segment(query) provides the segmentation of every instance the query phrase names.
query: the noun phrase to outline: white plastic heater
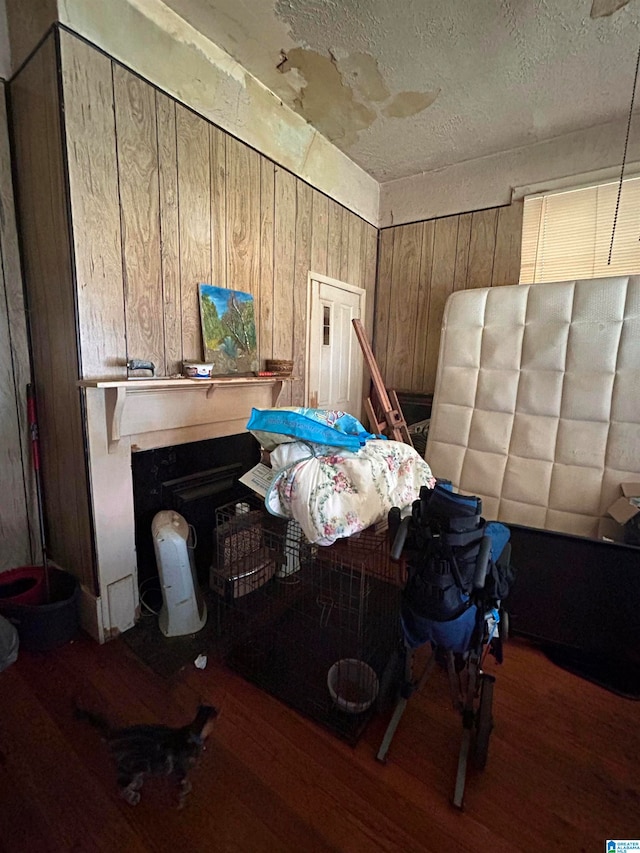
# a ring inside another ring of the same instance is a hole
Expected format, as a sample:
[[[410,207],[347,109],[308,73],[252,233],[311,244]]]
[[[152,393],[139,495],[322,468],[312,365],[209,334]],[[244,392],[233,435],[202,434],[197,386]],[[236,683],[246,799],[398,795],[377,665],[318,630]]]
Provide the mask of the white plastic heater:
[[[198,584],[193,555],[193,550],[189,545],[189,526],[184,518],[175,511],[168,510],[157,513],[152,522],[152,536],[163,596],[163,603],[159,615],[159,626],[164,636],[179,636],[198,632],[206,624],[207,610]]]

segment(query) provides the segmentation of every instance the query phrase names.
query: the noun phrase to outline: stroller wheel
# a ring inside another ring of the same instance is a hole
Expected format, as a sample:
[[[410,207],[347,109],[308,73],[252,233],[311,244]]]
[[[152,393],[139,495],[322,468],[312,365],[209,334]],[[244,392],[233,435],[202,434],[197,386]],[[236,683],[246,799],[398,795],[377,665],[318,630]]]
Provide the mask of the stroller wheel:
[[[479,706],[476,718],[476,733],[473,757],[475,766],[481,770],[485,768],[488,754],[490,736],[493,728],[492,705],[493,697],[494,677],[483,673],[481,677],[481,684]]]

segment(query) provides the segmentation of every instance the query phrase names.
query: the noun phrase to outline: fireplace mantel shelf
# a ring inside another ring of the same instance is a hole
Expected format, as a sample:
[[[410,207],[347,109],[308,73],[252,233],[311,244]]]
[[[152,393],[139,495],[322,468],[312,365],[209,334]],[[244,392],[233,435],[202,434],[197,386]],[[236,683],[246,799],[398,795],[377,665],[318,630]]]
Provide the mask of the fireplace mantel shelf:
[[[104,405],[109,452],[113,452],[119,441],[126,436],[130,437],[132,450],[145,450],[164,446],[243,432],[253,407],[267,408],[276,406],[285,378],[273,377],[238,376],[201,379],[178,378],[174,379],[81,380],[78,384],[86,393],[104,395]]]
[[[109,388],[124,388],[132,391],[137,390],[156,390],[160,388],[174,389],[179,387],[198,388],[210,386],[225,387],[240,385],[272,385],[276,383],[281,385],[284,380],[291,377],[264,376],[221,376],[208,379],[194,379],[182,377],[174,378],[135,378],[119,380],[96,379],[92,380],[80,380],[78,384],[82,387]]]

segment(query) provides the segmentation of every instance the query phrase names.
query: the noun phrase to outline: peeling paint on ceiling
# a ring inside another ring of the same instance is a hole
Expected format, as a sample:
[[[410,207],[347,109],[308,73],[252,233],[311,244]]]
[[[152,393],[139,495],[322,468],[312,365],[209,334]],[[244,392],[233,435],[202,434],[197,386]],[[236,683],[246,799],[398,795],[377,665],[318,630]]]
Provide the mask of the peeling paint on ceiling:
[[[593,0],[590,16],[592,18],[602,17],[611,15],[628,4],[631,0]]]
[[[381,183],[517,148],[616,120],[627,114],[640,34],[640,0],[502,0],[498,3],[452,3],[448,0],[313,0],[163,0],[172,9],[223,49]]]
[[[435,100],[439,94],[439,90],[435,92],[401,92],[396,95],[388,105],[384,107],[382,111],[385,116],[393,118],[404,118],[414,115],[430,106]]]
[[[276,67],[283,74],[297,73],[294,87],[298,89],[298,96],[291,102],[294,109],[331,141],[348,150],[358,140],[358,132],[370,127],[379,115],[373,104],[381,103],[382,115],[401,118],[416,114],[432,104],[439,93],[401,92],[392,97],[374,58],[370,55],[361,53],[350,55],[339,61],[331,54],[327,58],[313,50],[295,48],[286,53],[282,51],[281,58]]]
[[[293,107],[332,142],[341,143],[347,148],[357,140],[357,132],[370,126],[376,118],[376,113],[356,99],[353,88],[345,83],[333,57],[326,57],[314,51],[301,48],[295,48],[288,52],[286,61],[278,66],[281,73],[286,74],[291,69],[298,70],[301,80],[301,84],[298,97],[293,101]]]
[[[382,74],[374,57],[367,53],[351,53],[339,61],[339,68],[344,79],[349,82],[353,89],[357,89],[363,100],[377,103],[388,99],[391,94]]]

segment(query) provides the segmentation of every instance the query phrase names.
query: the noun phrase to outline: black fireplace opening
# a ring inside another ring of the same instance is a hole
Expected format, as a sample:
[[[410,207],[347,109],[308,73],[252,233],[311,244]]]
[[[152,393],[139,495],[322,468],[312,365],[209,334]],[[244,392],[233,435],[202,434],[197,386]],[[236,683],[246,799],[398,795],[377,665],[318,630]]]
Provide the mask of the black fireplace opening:
[[[198,581],[203,586],[208,585],[209,569],[214,558],[216,509],[232,501],[240,501],[251,493],[238,479],[260,460],[260,448],[254,437],[248,433],[132,453],[132,471],[135,523],[135,535],[139,586],[158,577],[151,527],[155,515],[162,510],[176,510],[194,529],[196,545],[194,552]]]

